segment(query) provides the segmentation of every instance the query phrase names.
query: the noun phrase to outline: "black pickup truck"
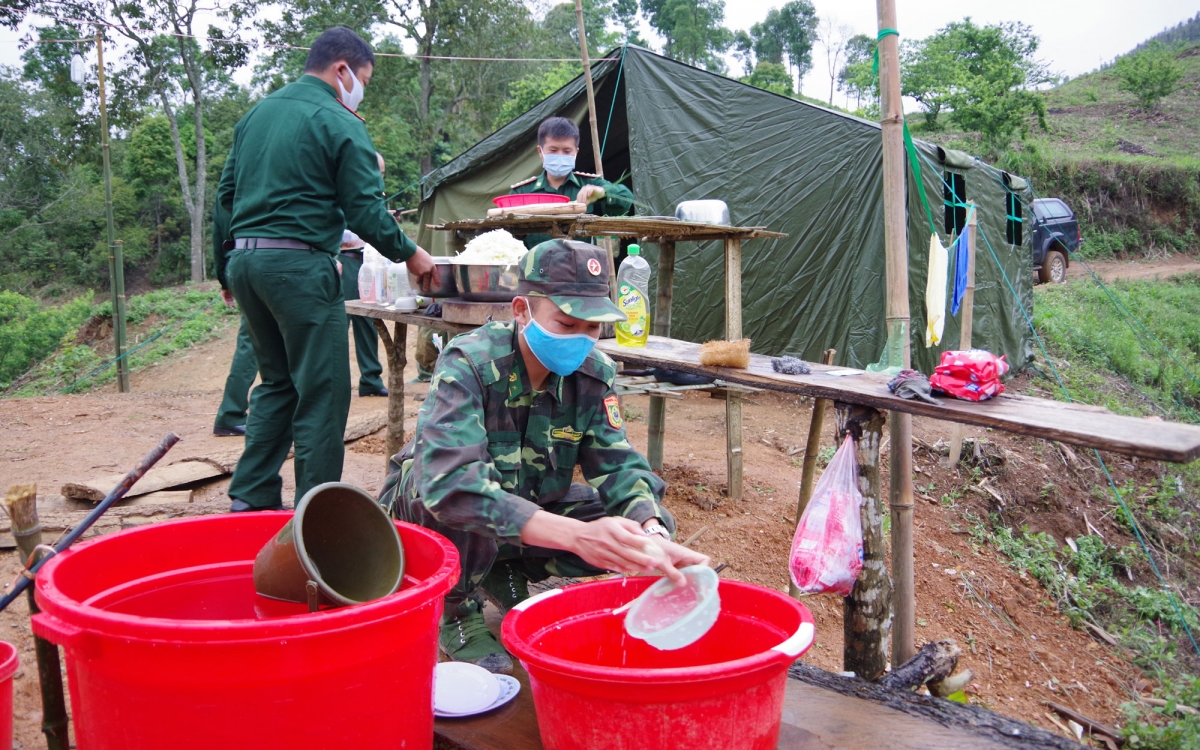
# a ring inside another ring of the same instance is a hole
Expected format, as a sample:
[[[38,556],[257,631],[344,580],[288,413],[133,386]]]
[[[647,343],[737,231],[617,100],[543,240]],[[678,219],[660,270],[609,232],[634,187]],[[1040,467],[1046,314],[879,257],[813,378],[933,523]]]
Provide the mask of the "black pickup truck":
[[[1034,222],[1033,243],[1033,264],[1039,283],[1065,283],[1070,254],[1077,252],[1082,241],[1078,222],[1072,210],[1061,200],[1054,198],[1038,198],[1033,201]]]

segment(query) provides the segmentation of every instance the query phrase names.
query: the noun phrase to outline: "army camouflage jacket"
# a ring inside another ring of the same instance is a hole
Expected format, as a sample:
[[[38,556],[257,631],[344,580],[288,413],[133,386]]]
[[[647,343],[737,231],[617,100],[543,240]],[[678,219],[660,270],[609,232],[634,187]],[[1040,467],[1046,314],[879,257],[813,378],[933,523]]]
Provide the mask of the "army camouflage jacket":
[[[627,517],[640,524],[664,514],[658,508],[666,486],[628,441],[613,386],[616,366],[604,353],[593,351],[578,371],[564,378],[552,374],[545,391],[533,392],[517,343],[515,323],[493,322],[455,338],[443,352],[418,418],[415,437],[393,461],[403,466],[399,490],[406,497],[419,496],[426,507],[444,524],[519,545],[521,528],[542,505],[563,499],[570,486],[576,464],[587,481],[597,489],[608,515]]]

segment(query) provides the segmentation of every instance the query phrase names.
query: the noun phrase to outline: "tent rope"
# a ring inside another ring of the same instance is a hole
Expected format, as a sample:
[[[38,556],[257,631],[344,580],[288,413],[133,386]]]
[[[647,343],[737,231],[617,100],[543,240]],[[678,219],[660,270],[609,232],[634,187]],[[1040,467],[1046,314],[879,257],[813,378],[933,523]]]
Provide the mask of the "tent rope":
[[[606,123],[604,137],[601,147],[601,158],[602,160],[606,151],[607,140],[615,107],[616,100],[620,85],[626,53],[628,45],[622,45],[622,49],[619,67],[610,105],[610,109]]]

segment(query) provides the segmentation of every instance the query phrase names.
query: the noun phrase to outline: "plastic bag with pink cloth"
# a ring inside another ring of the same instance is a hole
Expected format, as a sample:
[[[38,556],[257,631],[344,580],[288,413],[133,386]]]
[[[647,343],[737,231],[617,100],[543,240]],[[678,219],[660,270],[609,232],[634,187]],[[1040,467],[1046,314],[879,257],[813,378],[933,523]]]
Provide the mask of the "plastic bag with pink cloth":
[[[854,439],[849,434],[821,476],[797,527],[790,554],[789,568],[792,580],[799,590],[806,593],[834,593],[844,596],[849,595],[863,564],[863,538],[860,512],[862,496],[858,488],[858,477]]]

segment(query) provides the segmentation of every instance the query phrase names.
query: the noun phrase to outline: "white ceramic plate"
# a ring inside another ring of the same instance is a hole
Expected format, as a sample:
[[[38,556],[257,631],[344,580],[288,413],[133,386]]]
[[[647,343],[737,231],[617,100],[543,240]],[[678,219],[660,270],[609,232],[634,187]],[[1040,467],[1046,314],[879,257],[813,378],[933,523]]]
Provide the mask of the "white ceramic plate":
[[[499,682],[492,673],[476,665],[460,662],[441,662],[435,667],[434,684],[434,704],[435,712],[439,711],[450,714],[472,714],[485,710],[495,702],[501,691]]]
[[[468,713],[450,713],[442,711],[435,705],[435,716],[443,718],[461,718],[488,712],[511,701],[519,693],[520,684],[517,679],[507,675],[493,675],[499,686],[501,692],[492,704],[480,710]]]

